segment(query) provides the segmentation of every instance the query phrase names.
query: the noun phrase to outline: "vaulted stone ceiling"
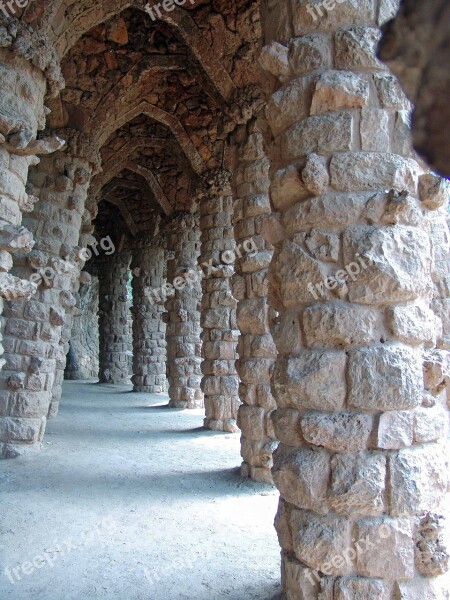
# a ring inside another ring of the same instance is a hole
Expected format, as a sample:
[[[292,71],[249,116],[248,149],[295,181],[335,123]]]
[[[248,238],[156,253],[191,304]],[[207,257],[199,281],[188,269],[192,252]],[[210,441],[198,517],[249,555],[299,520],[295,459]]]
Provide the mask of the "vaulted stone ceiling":
[[[203,173],[212,168],[222,167],[229,159],[225,142],[228,132],[227,110],[238,90],[254,83],[259,75],[255,67],[261,36],[258,5],[256,1],[201,0],[162,14],[163,18],[155,21],[144,11],[145,2],[103,1],[94,5],[90,2],[46,2],[37,0],[26,9],[23,19],[38,26],[52,37],[62,61],[62,71],[67,86],[57,98],[46,103],[52,111],[47,120],[49,129],[84,131],[100,152],[103,172],[97,175],[90,190],[106,220],[120,216],[127,232],[136,235],[156,216],[166,216],[179,211],[193,212],[196,208],[194,199]]]

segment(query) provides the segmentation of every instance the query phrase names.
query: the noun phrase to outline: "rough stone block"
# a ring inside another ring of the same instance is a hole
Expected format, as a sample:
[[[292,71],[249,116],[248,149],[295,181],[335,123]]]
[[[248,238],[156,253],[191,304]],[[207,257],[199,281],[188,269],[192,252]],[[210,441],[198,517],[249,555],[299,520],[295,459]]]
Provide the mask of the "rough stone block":
[[[440,331],[440,321],[426,305],[421,303],[407,306],[398,306],[392,307],[387,310],[387,326],[391,332],[398,340],[408,344],[417,344],[425,342],[434,346],[436,338]]]
[[[351,524],[348,520],[334,517],[319,516],[301,511],[293,510],[291,516],[292,541],[296,557],[303,563],[315,570],[328,575],[346,575],[352,572],[352,562],[345,550],[352,547],[351,532]]]
[[[373,417],[369,414],[345,412],[338,412],[336,413],[310,413],[305,415],[301,421],[301,427],[303,435],[306,441],[317,446],[322,446],[334,452],[357,452],[366,449],[372,431],[373,423]]]
[[[278,357],[273,378],[273,387],[279,408],[288,408],[325,411],[334,411],[343,408],[346,395],[346,384],[345,377],[346,357],[345,352],[334,352],[304,351],[300,357],[288,358]]]
[[[331,67],[332,63],[331,44],[328,36],[320,34],[312,34],[292,39],[289,49],[289,62],[292,69],[295,73],[300,74],[313,70],[321,68],[326,68]]]
[[[271,417],[274,427],[276,438],[286,445],[294,447],[301,446],[303,445],[304,439],[302,435],[300,422],[301,422],[300,412],[290,408],[283,409],[279,408],[271,413]]]
[[[443,439],[448,435],[449,417],[449,412],[439,404],[432,407],[420,407],[414,410],[414,441],[417,443],[429,443]]]
[[[327,513],[327,491],[330,474],[330,455],[324,451],[317,451],[307,448],[298,448],[294,449],[281,444],[274,455],[274,463],[272,474],[276,485],[282,497],[288,502],[300,508],[313,510],[317,513]]]
[[[330,167],[331,183],[337,191],[348,191],[381,190],[392,188],[398,190],[407,190],[415,194],[418,184],[418,178],[420,173],[418,165],[414,160],[386,153],[368,153],[362,152],[344,153],[333,156]]]
[[[387,111],[381,109],[363,108],[361,115],[361,124],[360,126],[362,150],[367,151],[387,152],[390,147],[390,135],[388,115]]]
[[[408,579],[414,577],[414,546],[411,523],[408,519],[385,519],[381,520],[365,520],[357,523],[357,570],[362,576],[378,578],[388,581],[395,581],[399,579]]]
[[[347,578],[339,578],[336,582],[334,592],[334,600],[367,600],[371,599],[376,600],[391,600],[391,587],[389,584],[379,580],[371,580],[364,578],[349,577]]]
[[[256,298],[239,302],[237,310],[237,322],[241,333],[260,335],[265,334],[268,330],[268,308],[267,301],[262,298]]]
[[[363,68],[386,70],[386,67],[376,58],[376,49],[381,36],[380,29],[373,27],[354,27],[347,29],[343,29],[337,32],[335,36],[335,66],[340,69],[346,69],[351,70]]]
[[[354,272],[347,280],[350,301],[362,304],[395,303],[413,301],[427,294],[430,289],[431,254],[430,241],[426,233],[418,229],[398,226],[388,228],[364,227],[349,227],[344,233],[343,244],[345,265],[355,263]]]
[[[312,30],[319,29],[322,31],[333,31],[340,27],[349,23],[363,24],[369,22],[375,22],[375,3],[371,0],[358,0],[357,11],[353,3],[336,1],[326,2],[322,0],[293,0],[292,5],[294,28],[294,32],[297,36],[308,33]]]
[[[237,423],[243,434],[248,439],[257,441],[266,437],[264,422],[265,412],[263,408],[255,406],[240,406],[238,413],[238,418]]]
[[[423,382],[419,353],[411,349],[394,346],[390,347],[386,347],[358,350],[350,352],[349,371],[349,381],[350,385],[349,398],[349,405],[358,408],[369,410],[398,410],[415,408],[420,405]]]
[[[413,442],[414,432],[414,411],[391,411],[381,415],[379,421],[377,441],[377,447],[391,450],[411,446]]]
[[[440,444],[428,444],[427,446],[402,450],[390,457],[390,483],[391,515],[406,515],[419,514],[424,511],[439,509],[447,491],[448,481],[448,456],[446,447]]]
[[[283,555],[282,560],[282,580],[283,588],[286,592],[286,600],[317,600],[319,591],[319,583],[311,574],[311,570],[303,566],[299,562],[289,555]]]
[[[368,309],[350,305],[331,303],[330,304],[318,305],[305,309],[303,316],[303,324],[307,345],[312,348],[349,347],[366,345],[380,340],[380,331],[381,327],[379,313],[374,309]]]
[[[367,453],[360,453],[356,455],[338,455],[332,458],[332,483],[330,497],[330,504],[334,511],[340,514],[345,514],[353,516],[375,516],[383,513],[386,509],[385,499],[386,493],[385,485],[386,477],[386,458],[383,454]]]
[[[311,115],[317,115],[328,112],[337,111],[343,109],[361,108],[367,104],[369,99],[369,85],[367,80],[362,76],[346,71],[327,71],[320,75],[315,84],[312,100]]]
[[[274,93],[268,103],[266,110],[266,115],[270,126],[274,135],[277,135],[298,121],[308,116],[309,112],[308,102],[310,82],[310,78],[304,77],[299,77]]]
[[[291,127],[281,135],[279,140],[281,157],[285,160],[294,160],[312,153],[330,154],[336,152],[345,152],[351,150],[352,140],[352,117],[350,113],[341,112],[331,115],[313,116],[305,118]]]

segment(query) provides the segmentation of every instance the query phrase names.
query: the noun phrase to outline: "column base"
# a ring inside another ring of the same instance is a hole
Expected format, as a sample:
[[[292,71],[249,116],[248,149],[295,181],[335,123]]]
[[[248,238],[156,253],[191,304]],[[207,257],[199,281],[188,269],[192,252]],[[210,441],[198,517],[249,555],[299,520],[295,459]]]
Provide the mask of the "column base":
[[[219,431],[231,433],[240,433],[240,429],[238,427],[235,419],[217,420],[205,418],[204,421],[204,428],[214,431]]]
[[[166,386],[158,385],[154,385],[156,386],[134,386],[133,388],[133,392],[138,393],[147,393],[152,394],[165,393],[166,391]]]
[[[244,461],[241,465],[241,476],[244,478],[250,478],[255,481],[262,483],[266,483],[271,485],[275,485],[270,468],[262,467],[258,467],[252,466]]]
[[[43,448],[42,442],[37,442],[32,444],[8,443],[0,444],[0,459],[10,459],[37,454],[41,452]]]

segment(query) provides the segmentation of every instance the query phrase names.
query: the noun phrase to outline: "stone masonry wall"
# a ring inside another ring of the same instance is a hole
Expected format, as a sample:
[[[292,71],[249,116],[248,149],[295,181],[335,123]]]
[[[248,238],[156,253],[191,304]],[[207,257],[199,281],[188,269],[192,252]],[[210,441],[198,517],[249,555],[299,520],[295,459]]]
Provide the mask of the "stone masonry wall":
[[[202,378],[202,390],[205,396],[205,407],[206,411],[205,426],[213,430],[237,432],[236,418],[240,402],[238,392],[239,382],[235,366],[237,341],[239,333],[236,321],[236,301],[232,294],[231,281],[235,267],[222,263],[222,252],[235,250],[235,243],[232,222],[233,200],[230,186],[231,174],[222,170],[213,170],[206,175],[207,195],[200,203],[200,222],[202,247],[200,263],[210,265],[204,269],[206,276],[203,281],[202,314],[201,318],[203,347]]]
[[[179,277],[187,283],[182,289],[174,289],[173,295],[166,300],[167,322],[167,376],[169,383],[170,406],[177,408],[203,408],[204,398],[201,388],[201,351],[202,347],[201,336],[200,315],[202,291],[198,265],[200,253],[200,237],[199,216],[185,213],[176,213],[166,226],[169,252],[173,253],[168,263],[168,283],[173,285]]]
[[[165,253],[162,241],[157,235],[134,241],[132,253],[133,291],[133,375],[132,379],[134,392],[162,393],[166,391],[166,342],[165,338],[166,326],[162,318],[164,306],[158,303],[154,303],[148,295],[148,290],[161,287],[164,281]]]
[[[99,377],[100,383],[119,384],[127,383],[131,375],[129,367],[129,358],[132,349],[129,334],[129,318],[130,306],[127,295],[127,285],[129,274],[131,255],[129,251],[123,250],[98,262],[99,292]]]
[[[268,304],[268,270],[273,254],[273,246],[264,239],[266,217],[271,211],[269,195],[269,161],[264,152],[262,132],[255,119],[244,125],[240,126],[233,137],[232,143],[237,149],[238,166],[234,174],[234,186],[235,198],[233,219],[236,243],[242,257],[236,256],[236,274],[233,279],[233,294],[238,301],[237,314],[237,324],[241,333],[238,346],[237,370],[240,378],[239,393],[242,402],[238,414],[238,424],[241,430],[242,475],[260,481],[272,483],[272,454],[277,445],[270,413],[277,407],[271,391],[270,381],[276,356],[276,349],[270,331],[269,322],[272,311]],[[247,253],[244,243],[253,249],[258,248]]]
[[[339,3],[319,17],[311,13],[318,2],[274,0],[263,3],[265,43],[260,62],[268,75],[262,85],[271,90],[266,113],[274,137],[268,148],[271,165],[271,200],[283,233],[270,267],[270,303],[279,313],[272,330],[278,353],[272,384],[277,406],[273,419],[280,445],[274,456],[273,476],[281,495],[276,525],[282,552],[282,578],[287,600],[302,598],[315,599],[372,598],[396,600],[449,597],[442,575],[448,570],[448,553],[444,540],[445,497],[448,489],[447,406],[431,399],[424,389],[423,350],[435,347],[438,325],[429,305],[432,298],[432,251],[427,220],[420,202],[419,179],[424,172],[412,152],[408,128],[408,103],[395,79],[374,56],[380,33],[378,27],[396,10],[396,2],[363,0],[356,11],[352,3]]]

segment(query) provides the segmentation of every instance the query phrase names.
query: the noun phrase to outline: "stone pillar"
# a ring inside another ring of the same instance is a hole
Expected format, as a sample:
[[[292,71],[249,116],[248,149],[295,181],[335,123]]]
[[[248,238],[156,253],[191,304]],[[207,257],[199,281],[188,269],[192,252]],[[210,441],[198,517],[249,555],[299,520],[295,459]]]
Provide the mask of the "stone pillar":
[[[137,392],[161,393],[166,391],[166,343],[165,339],[166,325],[163,319],[164,307],[163,303],[154,302],[151,290],[161,288],[164,282],[165,260],[165,252],[163,246],[163,240],[158,236],[152,236],[134,242],[132,253],[133,289],[133,306],[132,310],[133,318],[133,390]]]
[[[203,283],[202,314],[201,318],[203,347],[202,378],[202,390],[205,396],[205,406],[206,412],[205,427],[213,430],[237,432],[236,418],[240,402],[238,394],[239,384],[235,366],[238,334],[236,320],[236,301],[231,292],[231,279],[235,269],[227,263],[229,256],[222,253],[233,252],[235,245],[232,218],[233,202],[230,185],[231,173],[220,170],[212,170],[206,176],[207,196],[201,200],[200,211],[201,217],[200,221],[202,248],[200,261],[205,272]]]
[[[0,102],[0,194],[2,200],[0,214],[0,312],[3,307],[3,298],[13,302],[14,308],[8,306],[5,314],[10,317],[5,325],[4,356],[0,361],[4,369],[0,377],[0,456],[10,458],[29,450],[38,449],[44,432],[53,374],[40,364],[53,359],[46,353],[48,329],[45,315],[34,315],[34,305],[26,302],[38,287],[28,279],[29,272],[18,259],[14,275],[8,273],[13,264],[11,254],[27,255],[34,245],[32,234],[22,225],[22,212],[31,212],[37,199],[26,187],[29,166],[40,162],[36,155],[50,154],[62,146],[61,140],[53,138],[36,139],[38,130],[44,129],[46,110],[43,97],[56,94],[63,84],[58,63],[50,46],[29,27],[12,18],[1,15],[2,45],[0,52],[2,91]]]
[[[204,398],[201,389],[201,337],[200,314],[202,293],[201,282],[201,272],[198,266],[198,261],[200,254],[200,232],[198,215],[180,213],[175,215],[167,225],[168,247],[173,259],[168,261],[168,283],[174,286],[171,296],[166,300],[166,307],[168,323],[166,336],[167,342],[167,374],[169,385],[170,406],[176,408],[203,408]]]
[[[67,357],[66,367],[64,373],[64,378],[68,380],[87,380],[97,378],[99,370],[98,358],[99,352],[98,319],[99,291],[98,276],[90,277],[88,273],[83,272],[79,294],[80,298],[80,314],[74,316],[72,324],[72,329],[70,337],[70,348]]]
[[[129,336],[129,319],[130,305],[127,294],[127,285],[129,277],[131,255],[129,251],[124,250],[98,262],[99,292],[99,377],[100,383],[117,384],[127,384],[131,375],[129,368],[129,356],[131,352],[131,346]]]
[[[269,161],[264,151],[262,131],[254,118],[245,125],[241,125],[233,135],[232,144],[236,149],[238,165],[234,176],[234,228],[237,247],[242,258],[237,257],[235,268],[237,272],[233,279],[233,294],[238,301],[237,314],[237,323],[241,334],[239,339],[237,368],[240,379],[239,394],[242,402],[238,414],[238,424],[241,430],[242,475],[258,481],[273,483],[271,472],[273,451],[277,448],[271,415],[276,406],[271,390],[270,380],[277,352],[270,331],[269,322],[272,310],[268,305],[268,270],[273,254],[273,247],[263,236],[270,237],[265,230],[266,216],[271,214],[269,191]]]
[[[380,26],[397,4],[368,0],[358,4],[358,10],[350,3],[339,3],[327,12],[322,3],[300,0],[275,0],[263,4],[265,42],[260,63],[269,75],[263,85],[272,89],[266,113],[274,137],[268,150],[271,163],[271,199],[275,213],[272,226],[281,230],[270,270],[270,303],[279,313],[272,330],[278,353],[272,384],[277,406],[273,419],[280,445],[274,456],[273,476],[281,496],[276,526],[282,551],[282,578],[286,597],[314,599],[372,598],[394,600],[448,597],[442,575],[449,567],[442,526],[448,482],[446,437],[447,407],[432,403],[424,390],[423,351],[433,333],[434,318],[428,306],[432,297],[432,255],[429,233],[419,200],[419,177],[423,172],[411,150],[408,128],[408,104],[395,78],[374,57]]]

